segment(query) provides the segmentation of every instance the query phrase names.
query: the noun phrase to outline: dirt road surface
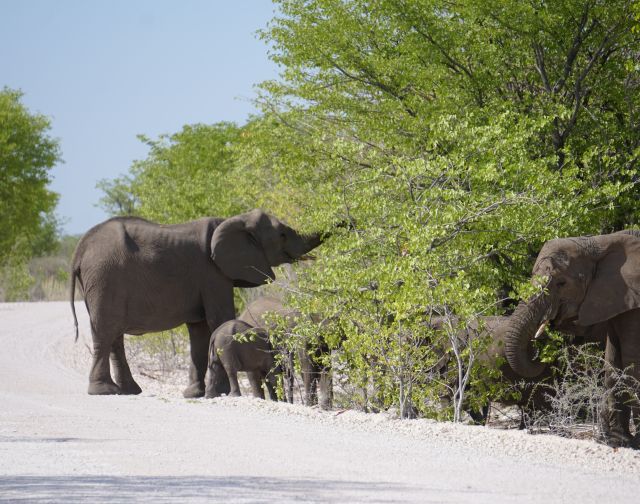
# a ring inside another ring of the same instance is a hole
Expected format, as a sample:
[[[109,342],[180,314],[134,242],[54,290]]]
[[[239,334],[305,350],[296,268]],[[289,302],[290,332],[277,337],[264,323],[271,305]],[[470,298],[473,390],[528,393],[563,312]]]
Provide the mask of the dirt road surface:
[[[131,503],[265,502],[482,503],[640,503],[640,453],[626,449],[614,450],[590,441],[567,440],[551,436],[532,436],[525,433],[420,420],[401,421],[384,414],[371,415],[355,412],[323,412],[306,407],[249,399],[184,400],[179,393],[184,383],[161,389],[150,379],[134,374],[145,392],[139,396],[92,397],[86,394],[89,359],[87,344],[90,340],[86,311],[82,303],[77,303],[82,338],[75,344],[69,303],[0,304],[0,502]]]

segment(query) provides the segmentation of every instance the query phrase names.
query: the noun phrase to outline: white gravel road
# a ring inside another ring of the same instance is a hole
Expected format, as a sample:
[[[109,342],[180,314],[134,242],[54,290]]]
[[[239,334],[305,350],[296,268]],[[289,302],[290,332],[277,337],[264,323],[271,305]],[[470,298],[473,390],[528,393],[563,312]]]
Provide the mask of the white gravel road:
[[[89,341],[88,319],[83,304],[77,304],[81,328],[81,342],[73,344],[73,324],[68,303],[0,304],[0,502],[86,502],[90,503],[145,502],[320,502],[549,503],[553,502],[606,503],[640,503],[640,453],[626,449],[614,450],[590,441],[567,440],[550,436],[531,436],[526,433],[419,420],[402,422],[385,415],[369,415],[353,412],[324,412],[299,406],[248,399],[185,400],[178,394],[182,384],[162,388],[145,376],[135,376],[144,390],[141,396],[97,397],[87,396],[88,352],[83,341]]]

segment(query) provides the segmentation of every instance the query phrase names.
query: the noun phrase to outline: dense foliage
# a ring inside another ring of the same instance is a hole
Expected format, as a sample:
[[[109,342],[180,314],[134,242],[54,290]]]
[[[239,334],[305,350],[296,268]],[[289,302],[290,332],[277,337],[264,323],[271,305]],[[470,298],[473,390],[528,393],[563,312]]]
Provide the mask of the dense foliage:
[[[58,142],[49,136],[50,123],[48,118],[38,114],[30,113],[21,102],[21,92],[6,88],[0,91],[0,283],[3,296],[12,299],[22,295],[31,282],[27,269],[27,262],[30,257],[52,251],[57,245],[57,223],[54,212],[59,196],[48,189],[49,171],[60,158]]]
[[[212,125],[196,125],[186,126],[179,133],[161,136],[157,141],[141,136],[141,141],[148,145],[150,151],[146,159],[134,162],[130,175],[112,181],[104,180],[98,184],[105,194],[101,202],[102,206],[112,214],[139,214],[147,218],[165,223],[181,222],[209,215],[232,215],[241,209],[233,196],[240,190],[230,181],[229,173],[233,167],[231,147],[239,134],[238,128],[230,123],[219,123]]]
[[[428,325],[433,315],[454,315],[462,322],[484,314],[503,314],[511,299],[527,296],[530,266],[542,243],[551,238],[617,230],[638,223],[638,158],[640,154],[640,55],[637,5],[624,0],[560,0],[556,2],[471,0],[455,3],[430,0],[279,0],[279,14],[260,35],[271,44],[273,59],[282,66],[281,79],[261,84],[263,114],[239,129],[226,124],[188,128],[166,141],[152,142],[149,159],[133,165],[131,187],[143,215],[170,221],[210,214],[227,215],[260,205],[304,229],[329,228],[341,222],[312,267],[299,269],[299,285],[290,291],[290,301],[306,312],[322,313],[331,320],[330,344],[341,347],[341,368],[354,392],[350,400],[366,407],[385,408],[394,404],[434,415],[434,400],[462,380],[487,383],[482,369],[467,375],[475,346],[458,340],[456,322],[437,334]],[[459,346],[453,376],[430,379],[444,344]],[[481,403],[487,387],[475,387],[470,399]]]

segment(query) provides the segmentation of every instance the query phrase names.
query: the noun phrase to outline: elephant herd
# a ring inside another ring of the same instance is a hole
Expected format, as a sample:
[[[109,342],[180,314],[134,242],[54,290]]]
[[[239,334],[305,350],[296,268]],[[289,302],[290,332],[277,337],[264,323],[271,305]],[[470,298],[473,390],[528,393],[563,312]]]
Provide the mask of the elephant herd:
[[[233,296],[233,287],[257,287],[275,279],[272,267],[309,258],[309,253],[332,234],[328,232],[301,234],[260,209],[225,219],[207,218],[176,225],[161,225],[136,217],[115,217],[94,227],[82,237],[73,256],[71,278],[71,306],[78,338],[74,299],[76,281],[80,286],[89,315],[93,344],[93,359],[89,379],[89,394],[137,394],[141,392],[129,369],[124,350],[124,334],[137,335],[187,325],[190,345],[189,382],[184,397],[214,397],[221,394],[240,395],[236,372],[246,370],[254,394],[263,398],[263,382],[274,399],[276,378],[280,371],[268,333],[274,328],[266,315],[274,312],[284,317],[292,327],[299,314],[284,308],[276,298],[259,298],[236,318]],[[605,347],[605,381],[610,387],[622,369],[635,390],[640,379],[640,235],[631,230],[606,235],[556,239],[545,243],[534,265],[532,280],[540,286],[538,295],[521,302],[510,317],[490,317],[482,323],[496,344],[490,358],[503,355],[507,363],[501,367],[502,374],[510,379],[538,380],[547,370],[545,365],[532,357],[531,343],[547,326],[574,335],[598,335]],[[628,393],[610,392],[602,409],[604,435],[609,445],[639,447],[640,435],[631,433],[632,413],[637,422],[639,409]],[[314,402],[319,394],[323,407],[331,405],[331,377],[310,355],[329,352],[322,344],[300,349],[299,358],[307,402]],[[290,377],[287,381],[289,398],[292,387]]]

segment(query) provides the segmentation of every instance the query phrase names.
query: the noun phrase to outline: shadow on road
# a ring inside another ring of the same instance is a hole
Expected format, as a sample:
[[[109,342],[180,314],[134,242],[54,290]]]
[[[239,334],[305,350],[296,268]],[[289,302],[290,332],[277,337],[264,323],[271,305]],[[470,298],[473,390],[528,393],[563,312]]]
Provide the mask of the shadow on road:
[[[140,502],[144,503],[223,502],[245,503],[276,502],[350,502],[364,501],[373,503],[416,502],[424,488],[387,483],[374,483],[349,481],[246,477],[160,477],[70,476],[0,476],[0,503],[17,502],[42,503],[48,502],[83,503],[123,503]],[[434,495],[447,494],[447,490],[434,490]]]

